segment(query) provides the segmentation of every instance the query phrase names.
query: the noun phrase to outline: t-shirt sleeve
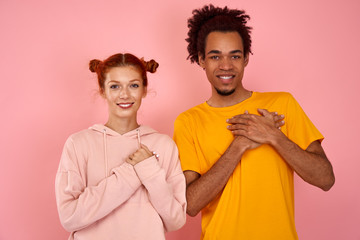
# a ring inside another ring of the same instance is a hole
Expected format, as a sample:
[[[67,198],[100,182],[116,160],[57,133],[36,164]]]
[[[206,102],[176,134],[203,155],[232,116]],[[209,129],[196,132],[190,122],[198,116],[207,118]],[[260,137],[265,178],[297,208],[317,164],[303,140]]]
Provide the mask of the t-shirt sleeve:
[[[321,141],[325,138],[323,136],[310,120],[305,113],[299,104],[290,93],[288,96],[287,110],[287,114],[285,116],[285,124],[287,124],[287,135],[289,139],[296,143],[300,147],[305,150],[312,142],[317,140]]]
[[[181,164],[182,170],[185,171],[190,170],[199,173],[201,172],[199,161],[197,156],[195,143],[194,138],[195,138],[193,128],[191,125],[191,119],[183,113],[183,114],[179,115],[174,124],[174,137],[173,135],[174,140],[177,145],[179,152],[179,156]]]

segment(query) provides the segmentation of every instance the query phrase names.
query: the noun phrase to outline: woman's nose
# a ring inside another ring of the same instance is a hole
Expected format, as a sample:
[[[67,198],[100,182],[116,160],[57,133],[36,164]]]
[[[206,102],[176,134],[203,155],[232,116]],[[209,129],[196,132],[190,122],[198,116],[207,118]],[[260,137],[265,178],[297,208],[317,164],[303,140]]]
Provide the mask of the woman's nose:
[[[129,95],[129,90],[126,88],[122,88],[120,91],[120,98],[122,98],[126,99]]]

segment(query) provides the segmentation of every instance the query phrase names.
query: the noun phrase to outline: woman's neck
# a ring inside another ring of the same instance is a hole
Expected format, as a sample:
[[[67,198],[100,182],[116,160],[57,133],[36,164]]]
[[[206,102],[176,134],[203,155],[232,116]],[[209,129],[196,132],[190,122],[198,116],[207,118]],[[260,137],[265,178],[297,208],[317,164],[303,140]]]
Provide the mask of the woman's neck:
[[[138,124],[136,119],[131,119],[125,118],[127,119],[121,119],[119,118],[115,119],[109,118],[109,119],[105,125],[107,127],[119,133],[119,134],[123,134],[133,130],[139,127],[139,124]]]

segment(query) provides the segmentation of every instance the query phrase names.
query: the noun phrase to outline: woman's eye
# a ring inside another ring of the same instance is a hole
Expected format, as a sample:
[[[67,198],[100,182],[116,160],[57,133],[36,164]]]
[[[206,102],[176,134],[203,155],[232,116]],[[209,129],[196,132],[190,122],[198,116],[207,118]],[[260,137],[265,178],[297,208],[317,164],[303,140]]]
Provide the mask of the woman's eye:
[[[112,89],[116,89],[120,87],[117,85],[110,85],[111,90]]]
[[[134,88],[138,88],[139,86],[139,84],[132,84],[131,87]]]

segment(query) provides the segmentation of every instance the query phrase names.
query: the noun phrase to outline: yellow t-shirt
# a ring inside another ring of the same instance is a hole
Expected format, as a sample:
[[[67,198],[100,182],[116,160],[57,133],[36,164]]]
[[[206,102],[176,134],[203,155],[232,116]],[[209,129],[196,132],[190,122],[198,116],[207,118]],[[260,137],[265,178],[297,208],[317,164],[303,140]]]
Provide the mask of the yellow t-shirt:
[[[202,210],[202,239],[210,240],[214,239],[229,240],[233,239],[256,240],[289,240],[298,239],[294,221],[294,198],[293,171],[271,146],[263,145],[255,149],[245,152],[240,162],[229,179],[222,193]],[[252,114],[258,114],[257,107],[277,112],[285,115],[285,125],[280,129],[284,134],[303,149],[306,149],[311,142],[324,139],[321,134],[310,121],[294,98],[288,93],[281,92],[273,93],[265,93],[253,92],[251,97],[233,106],[221,108],[215,108],[203,103],[190,109],[179,115],[175,122],[174,139],[179,149],[180,158],[183,171],[190,170],[204,175],[222,155],[234,139],[233,135],[227,128],[226,119],[244,113],[246,109]]]

